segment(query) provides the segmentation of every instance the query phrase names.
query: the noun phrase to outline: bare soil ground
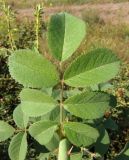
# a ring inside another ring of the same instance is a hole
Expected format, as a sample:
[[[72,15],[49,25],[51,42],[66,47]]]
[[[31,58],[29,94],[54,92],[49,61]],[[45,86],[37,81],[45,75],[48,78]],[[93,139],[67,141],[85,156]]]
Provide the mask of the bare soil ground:
[[[53,7],[45,8],[44,11],[44,17],[46,18],[55,13],[62,11],[66,11],[71,13],[77,16],[81,17],[83,12],[87,10],[95,10],[99,14],[100,18],[104,20],[105,23],[109,22],[113,24],[124,23],[125,23],[129,24],[129,2],[126,2],[122,3],[115,3],[97,4],[91,4],[77,5],[63,6]],[[18,18],[29,17],[29,18],[33,18],[33,9],[19,9],[17,10],[18,14]]]

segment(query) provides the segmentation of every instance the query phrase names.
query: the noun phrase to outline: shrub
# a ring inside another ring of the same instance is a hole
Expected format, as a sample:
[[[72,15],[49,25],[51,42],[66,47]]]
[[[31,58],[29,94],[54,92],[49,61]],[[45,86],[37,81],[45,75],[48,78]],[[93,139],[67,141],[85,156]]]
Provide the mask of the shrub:
[[[46,147],[50,152],[46,154],[40,154],[39,158],[43,159],[46,157],[54,156],[60,160],[65,160],[72,159],[70,160],[81,159],[85,156],[91,159],[100,159],[107,151],[110,142],[107,130],[106,129],[113,121],[108,119],[107,121],[103,118],[106,112],[110,111],[110,109],[116,105],[115,97],[100,90],[100,84],[113,78],[118,72],[120,63],[118,58],[111,50],[104,48],[99,48],[87,53],[81,55],[66,67],[67,61],[79,46],[85,35],[86,31],[85,23],[81,20],[66,13],[58,13],[60,14],[53,15],[50,21],[48,29],[48,41],[50,52],[56,62],[56,66],[37,52],[28,49],[16,50],[9,58],[9,69],[12,77],[18,82],[24,86],[20,94],[21,103],[16,107],[13,113],[13,118],[17,127],[13,127],[4,121],[0,121],[0,141],[3,141],[13,136],[9,146],[9,155],[11,160],[24,160],[27,152],[27,134],[31,135],[38,143]],[[123,151],[114,159],[128,158],[128,143]],[[98,91],[93,91],[94,84],[99,86]]]

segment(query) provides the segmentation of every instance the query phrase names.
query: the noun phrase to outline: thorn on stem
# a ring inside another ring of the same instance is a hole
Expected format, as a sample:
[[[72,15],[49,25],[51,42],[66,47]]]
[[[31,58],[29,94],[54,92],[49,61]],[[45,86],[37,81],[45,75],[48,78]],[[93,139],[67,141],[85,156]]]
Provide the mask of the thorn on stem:
[[[70,155],[73,149],[73,145],[68,152],[68,155]]]

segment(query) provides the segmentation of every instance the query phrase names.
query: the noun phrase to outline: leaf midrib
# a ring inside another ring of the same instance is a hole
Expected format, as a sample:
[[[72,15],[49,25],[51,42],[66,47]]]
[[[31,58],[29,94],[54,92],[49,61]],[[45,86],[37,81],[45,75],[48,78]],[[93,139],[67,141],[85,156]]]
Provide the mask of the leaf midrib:
[[[38,134],[34,137],[36,137],[46,133],[48,131],[53,128],[53,130],[56,130],[57,125],[52,125],[52,126],[42,131]]]
[[[97,70],[105,67],[106,66],[111,65],[117,63],[115,64],[119,63],[119,61],[115,61],[112,63],[107,63],[103,65],[101,65],[98,67],[90,69],[84,71],[79,74],[76,74],[76,73],[65,79],[67,80],[77,76],[79,76],[86,73],[86,72],[90,72],[89,73],[95,70]],[[71,63],[71,66],[69,68],[73,65]],[[66,69],[66,73],[67,75],[67,71]]]
[[[66,20],[66,15],[64,13],[64,31],[63,35],[64,33],[63,41],[62,45],[63,44],[62,48],[61,59],[62,61],[63,59],[64,47],[65,41],[66,29],[66,22],[65,24]]]
[[[109,101],[103,101],[105,102],[101,101],[103,102],[95,102],[83,103],[71,103],[73,102],[69,103],[67,102],[63,104],[65,105],[86,105],[90,104],[94,103],[92,104],[101,103],[107,103]]]

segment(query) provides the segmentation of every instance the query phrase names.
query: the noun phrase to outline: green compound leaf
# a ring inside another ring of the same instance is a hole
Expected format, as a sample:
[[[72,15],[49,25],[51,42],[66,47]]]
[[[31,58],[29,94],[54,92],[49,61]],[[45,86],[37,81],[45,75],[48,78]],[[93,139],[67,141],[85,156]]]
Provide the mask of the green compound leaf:
[[[7,123],[3,121],[0,121],[0,142],[4,141],[9,138],[14,134],[15,129]]]
[[[68,123],[64,123],[64,130],[67,137],[69,141],[73,144],[77,146],[83,146],[87,147],[95,143],[97,139],[99,136],[99,135],[98,131],[94,128],[88,125],[76,122],[66,122]]]
[[[51,51],[51,54],[57,59],[61,61],[63,61],[70,57],[76,50],[79,46],[81,42],[85,36],[86,32],[86,26],[84,22],[82,20],[75,17],[67,13],[60,13],[52,16],[49,24],[48,31],[48,39],[49,47]]]
[[[21,128],[26,128],[29,120],[29,117],[24,114],[22,110],[20,105],[16,107],[13,113],[13,119],[18,127]]]
[[[96,84],[102,83],[109,80],[115,76],[118,73],[119,69],[119,61],[116,55],[112,53],[112,51],[108,49],[104,48],[100,48],[92,51],[84,55],[82,55],[69,66],[66,70],[64,74],[64,80],[67,85],[74,87],[84,87]]]
[[[95,148],[95,152],[99,153],[102,157],[107,151],[109,147],[110,141],[108,133],[103,127],[99,127],[100,136],[99,137],[96,143]]]
[[[45,87],[49,87],[53,86],[58,83],[59,79],[56,69],[53,64],[52,64],[46,59],[41,55],[35,54],[31,50],[27,49],[23,49],[25,50],[19,50],[14,52],[9,58],[9,70],[12,77],[21,84],[25,86],[25,87],[40,88]]]
[[[71,97],[64,102],[64,108],[72,114],[78,117],[85,119],[94,119],[101,118],[108,109],[109,111],[110,105],[110,95],[106,94],[107,93],[95,92],[85,92]]]
[[[26,133],[21,133],[23,132],[19,133],[13,137],[9,146],[9,150],[8,153],[9,151],[9,156],[11,160],[25,160],[25,159],[27,152],[27,137]]]
[[[54,109],[55,107],[56,109],[57,104],[55,100],[51,97],[43,92],[39,91],[40,90],[28,89],[23,89],[21,93],[20,94],[21,102],[21,106],[22,110],[27,116],[32,117],[36,117],[44,115],[48,113]]]
[[[42,145],[48,144],[53,137],[55,132],[57,129],[57,124],[56,122],[48,121],[44,122],[46,121],[41,121],[37,122],[31,125],[29,129],[29,132],[32,137]]]

